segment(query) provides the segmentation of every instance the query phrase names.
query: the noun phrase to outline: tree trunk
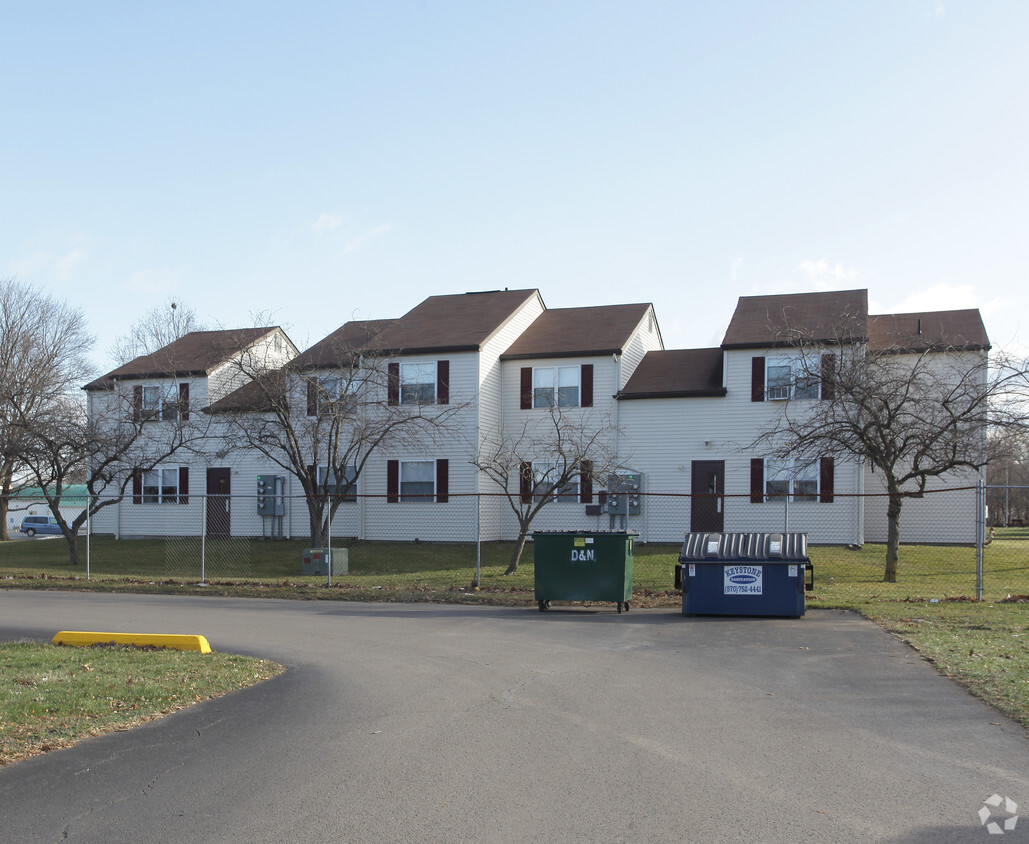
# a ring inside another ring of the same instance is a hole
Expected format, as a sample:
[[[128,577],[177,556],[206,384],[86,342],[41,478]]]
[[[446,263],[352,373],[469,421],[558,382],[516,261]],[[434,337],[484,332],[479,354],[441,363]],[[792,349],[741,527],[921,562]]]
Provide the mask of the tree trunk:
[[[64,534],[69,548],[69,564],[75,566],[79,565],[80,557],[77,532],[69,534]]]
[[[310,539],[312,548],[326,548],[327,528],[324,517],[324,510],[325,506],[322,501],[308,497],[309,516],[310,528]]]
[[[7,522],[10,504],[10,492],[13,475],[13,465],[9,462],[4,462],[3,467],[2,479],[0,477],[0,541],[9,541],[10,537]]]
[[[528,528],[522,528],[516,542],[508,568],[503,574],[510,575],[517,571],[520,559],[527,541]]]
[[[899,558],[900,530],[900,514],[903,499],[898,489],[891,485],[889,495],[889,501],[887,514],[888,518],[888,532],[885,568],[883,582],[896,583]]]

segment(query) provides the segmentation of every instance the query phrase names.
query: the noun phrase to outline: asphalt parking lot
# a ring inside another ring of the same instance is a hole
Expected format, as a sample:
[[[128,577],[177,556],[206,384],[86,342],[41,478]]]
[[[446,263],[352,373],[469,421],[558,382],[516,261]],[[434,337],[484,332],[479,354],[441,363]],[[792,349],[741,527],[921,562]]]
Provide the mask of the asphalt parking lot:
[[[0,770],[0,827],[4,841],[573,841],[980,841],[990,839],[977,814],[991,794],[1001,794],[1029,809],[1029,738],[1024,730],[937,673],[907,646],[850,612],[812,611],[803,619],[691,619],[667,609],[616,614],[613,608],[524,609],[0,591],[0,639],[48,639],[60,629],[204,634],[215,649],[253,654],[283,662],[290,670],[273,680],[129,732],[113,734]],[[1029,840],[1029,822],[1001,840]]]

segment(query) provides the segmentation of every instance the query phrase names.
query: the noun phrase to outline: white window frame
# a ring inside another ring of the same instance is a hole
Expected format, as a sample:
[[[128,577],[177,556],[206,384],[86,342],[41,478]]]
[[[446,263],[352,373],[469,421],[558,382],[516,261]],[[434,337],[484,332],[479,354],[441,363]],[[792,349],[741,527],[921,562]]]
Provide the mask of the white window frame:
[[[400,369],[399,400],[400,405],[426,405],[437,404],[437,361],[401,361],[399,365]]]
[[[581,472],[574,473],[571,480],[559,487],[551,483],[548,487],[543,486],[547,481],[548,475],[560,476],[562,470],[561,465],[552,461],[531,461],[533,480],[533,498],[538,501],[543,498],[550,489],[555,489],[555,494],[550,497],[550,502],[557,503],[579,503],[581,499]]]
[[[431,459],[427,460],[400,460],[398,470],[398,498],[400,502],[430,503],[436,500],[436,487],[437,475],[436,460]],[[405,469],[410,468],[413,473],[415,466],[421,466],[428,467],[429,479],[421,478],[411,478],[405,479]],[[415,484],[431,484],[431,489],[427,491],[410,491],[410,486]],[[409,491],[405,492],[405,484]]]
[[[180,388],[178,383],[143,384],[141,390],[140,420],[155,420],[174,421],[180,419],[181,411],[179,395]]]
[[[358,489],[357,485],[359,481],[356,465],[351,464],[345,467],[344,474],[345,485],[352,482],[349,491],[340,497],[343,502],[356,502]],[[331,476],[329,466],[325,464],[317,466],[317,489],[320,494],[324,490],[326,495],[336,495],[338,487],[335,483],[325,486],[327,478]]]
[[[765,459],[764,464],[764,476],[763,489],[765,501],[782,501],[785,497],[791,502],[819,502],[821,492],[821,483],[820,460],[806,461]]]
[[[581,365],[566,366],[532,367],[532,391],[534,408],[549,408],[555,406],[555,399],[558,407],[580,407],[582,390],[581,377]],[[574,389],[574,400],[569,392]]]
[[[818,365],[806,364],[804,356],[777,356],[765,358],[765,396],[768,401],[800,400],[805,399],[817,400],[821,397],[820,356],[818,358]],[[772,369],[789,368],[788,381],[784,382],[780,377],[773,387]]]
[[[156,467],[148,471],[142,472],[141,485],[140,504],[160,504],[179,503],[180,495],[179,483],[180,473],[180,467]],[[166,480],[170,477],[172,480],[171,484]]]

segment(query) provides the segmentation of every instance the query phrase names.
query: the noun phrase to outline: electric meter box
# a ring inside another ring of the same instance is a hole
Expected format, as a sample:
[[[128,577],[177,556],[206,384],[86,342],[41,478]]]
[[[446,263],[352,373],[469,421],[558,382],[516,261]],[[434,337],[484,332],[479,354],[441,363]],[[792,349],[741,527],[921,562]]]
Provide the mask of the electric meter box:
[[[603,505],[604,512],[616,515],[639,515],[641,510],[641,496],[643,477],[642,473],[620,473],[609,475],[607,483],[607,493]]]

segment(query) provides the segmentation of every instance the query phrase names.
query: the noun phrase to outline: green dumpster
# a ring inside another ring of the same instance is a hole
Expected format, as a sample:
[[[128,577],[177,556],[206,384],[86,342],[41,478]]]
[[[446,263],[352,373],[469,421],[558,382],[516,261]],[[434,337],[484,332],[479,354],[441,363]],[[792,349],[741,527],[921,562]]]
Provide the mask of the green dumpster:
[[[535,598],[542,613],[549,608],[552,601],[616,602],[619,614],[624,609],[628,612],[632,591],[633,563],[633,543],[639,533],[632,531],[537,531],[533,533],[535,565]]]

